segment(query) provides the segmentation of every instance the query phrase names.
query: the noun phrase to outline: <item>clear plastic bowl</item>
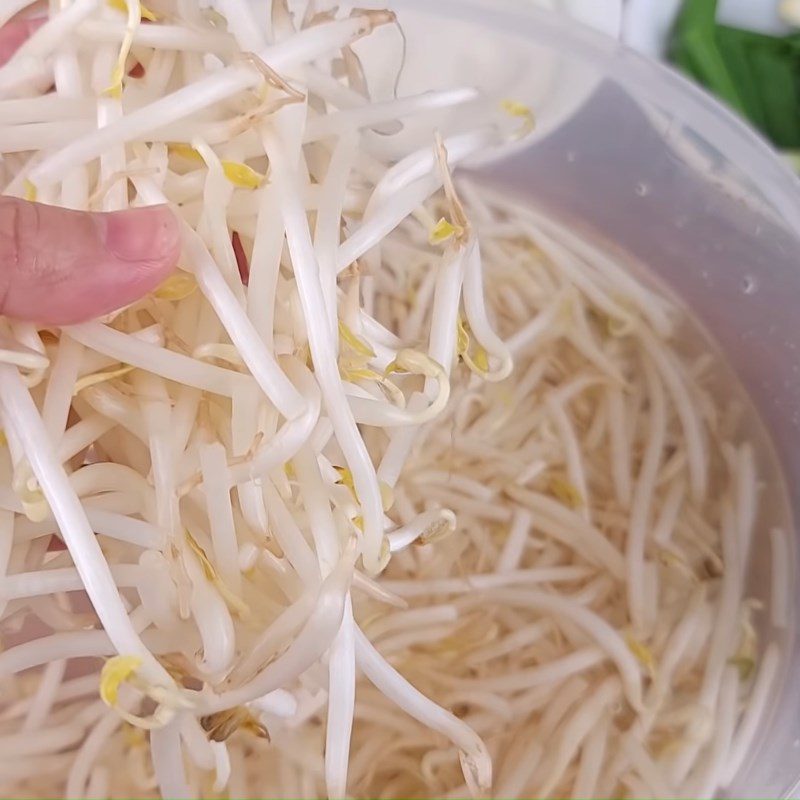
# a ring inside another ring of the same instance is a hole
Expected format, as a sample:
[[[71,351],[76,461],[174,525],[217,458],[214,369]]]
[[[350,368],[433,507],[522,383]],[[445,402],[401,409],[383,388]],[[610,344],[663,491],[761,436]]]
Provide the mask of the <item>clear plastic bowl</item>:
[[[474,83],[496,98],[511,97],[529,104],[539,123],[534,141],[480,169],[486,181],[572,223],[592,239],[613,244],[620,257],[643,264],[688,303],[720,347],[753,400],[773,440],[786,481],[795,518],[800,507],[800,183],[764,141],[720,105],[674,73],[589,30],[509,0],[394,0],[393,5],[409,34],[402,92]],[[792,794],[800,774],[800,650],[793,634],[785,644],[787,654],[783,682],[754,752],[727,794],[736,797],[774,797]],[[754,581],[768,583],[758,565],[770,553],[766,535],[756,550]],[[795,580],[794,606],[799,607]]]

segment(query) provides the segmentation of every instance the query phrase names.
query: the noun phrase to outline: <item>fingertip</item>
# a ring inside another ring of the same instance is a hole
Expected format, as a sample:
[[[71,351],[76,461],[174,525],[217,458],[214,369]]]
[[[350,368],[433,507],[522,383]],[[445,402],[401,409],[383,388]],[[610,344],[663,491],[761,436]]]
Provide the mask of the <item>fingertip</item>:
[[[166,205],[158,205],[131,209],[98,216],[98,222],[101,227],[101,237],[110,253],[122,262],[134,262],[142,268],[174,268],[179,256],[181,247],[180,231],[177,219]]]
[[[120,305],[131,302],[154,289],[170,275],[176,267],[181,253],[181,237],[178,219],[166,205],[160,205],[125,210],[97,216],[96,220],[100,230],[100,238],[110,256],[112,268],[107,276],[114,292],[120,299]]]

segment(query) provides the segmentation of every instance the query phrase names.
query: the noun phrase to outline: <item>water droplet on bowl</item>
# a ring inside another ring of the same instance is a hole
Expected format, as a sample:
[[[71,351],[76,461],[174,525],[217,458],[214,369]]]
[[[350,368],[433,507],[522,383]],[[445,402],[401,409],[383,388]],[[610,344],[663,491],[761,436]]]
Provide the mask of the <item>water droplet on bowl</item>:
[[[642,197],[647,196],[650,191],[650,187],[645,182],[639,182],[636,187],[636,194]]]
[[[576,161],[577,157],[577,153],[574,151],[568,151],[566,155],[566,159],[568,163],[573,163]]]
[[[740,287],[742,292],[747,295],[755,294],[758,290],[758,282],[752,275],[746,275],[741,281]]]

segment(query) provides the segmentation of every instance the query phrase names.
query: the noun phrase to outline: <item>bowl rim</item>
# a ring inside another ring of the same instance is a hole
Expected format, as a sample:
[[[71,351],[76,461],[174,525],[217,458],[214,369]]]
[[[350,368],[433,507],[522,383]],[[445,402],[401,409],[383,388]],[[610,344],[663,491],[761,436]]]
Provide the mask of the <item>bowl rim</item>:
[[[450,17],[474,24],[488,33],[498,33],[532,40],[552,49],[554,40],[560,42],[585,63],[597,69],[598,73],[614,81],[645,105],[656,106],[674,116],[715,147],[730,162],[736,166],[751,188],[756,189],[782,226],[800,241],[800,179],[782,159],[768,141],[734,112],[704,90],[670,67],[630,48],[623,43],[563,15],[515,0],[408,0],[387,0],[388,6],[399,12],[406,10],[444,19]]]

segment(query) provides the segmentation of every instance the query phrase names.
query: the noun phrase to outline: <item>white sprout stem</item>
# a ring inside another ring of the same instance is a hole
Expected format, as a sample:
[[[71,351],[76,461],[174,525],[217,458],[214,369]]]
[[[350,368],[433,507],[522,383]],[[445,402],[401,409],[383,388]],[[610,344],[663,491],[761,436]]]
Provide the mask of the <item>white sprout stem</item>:
[[[697,501],[702,501],[706,494],[708,479],[708,455],[705,436],[696,410],[681,376],[675,366],[673,357],[657,341],[651,334],[639,331],[641,342],[656,366],[667,389],[672,398],[682,425],[689,462],[690,482],[693,498]]]
[[[197,718],[187,713],[181,713],[179,717],[180,733],[184,751],[191,761],[200,769],[207,771],[215,769],[216,761],[212,747],[213,742],[209,741]]]
[[[282,153],[284,148],[274,133],[264,130],[264,143],[272,164],[275,185],[282,196],[281,208],[286,229],[288,246],[293,258],[294,272],[301,298],[316,375],[323,393],[323,401],[333,424],[336,435],[354,479],[356,491],[363,509],[364,525],[363,557],[370,570],[379,569],[383,532],[383,510],[377,478],[368,452],[358,430],[347,400],[338,371],[334,344],[327,334],[327,315],[319,273],[305,211],[295,190],[298,180]]]
[[[242,679],[249,678],[279,650],[287,640],[299,630],[308,619],[314,607],[315,597],[307,591],[298,601],[288,607],[268,626],[261,632],[248,653],[236,666],[229,676],[229,682],[234,685]],[[266,693],[268,695],[280,690],[276,689]],[[247,702],[259,702],[257,697]]]
[[[529,512],[523,509],[519,509],[514,512],[511,526],[500,554],[497,560],[496,569],[497,573],[508,573],[518,569],[527,545],[528,538],[533,522],[533,517]]]
[[[115,711],[108,711],[100,718],[84,741],[74,757],[67,780],[65,792],[66,797],[83,797],[94,764],[112,736],[122,723],[122,719]]]
[[[72,4],[53,16],[24,42],[11,58],[0,70],[0,97],[19,88],[32,78],[41,74],[44,61],[75,29],[84,19],[93,13],[99,4],[99,0],[76,0]]]
[[[540,620],[532,624],[524,626],[514,631],[497,643],[491,643],[482,648],[475,649],[467,660],[472,665],[484,664],[513,652],[520,647],[526,647],[540,641],[553,630],[553,626],[551,620]]]
[[[416,411],[409,408],[400,408],[387,402],[378,400],[348,391],[348,404],[357,423],[378,427],[402,427],[411,426],[415,433],[422,424],[430,421],[440,415],[446,407],[450,391],[450,385],[444,369],[435,369],[436,375],[426,377],[426,383],[430,381],[431,402]]]
[[[200,635],[202,646],[202,657],[198,659],[198,665],[202,671],[213,677],[222,676],[231,666],[235,655],[236,635],[232,617],[225,601],[215,587],[210,583],[196,557],[192,552],[185,552],[183,560],[191,585],[191,592],[189,600],[190,609]]]
[[[479,242],[476,240],[473,247],[469,249],[467,254],[463,288],[465,314],[473,334],[486,351],[500,361],[500,368],[485,375],[486,379],[492,381],[501,381],[509,376],[513,368],[513,361],[510,350],[494,331],[490,322],[486,311],[482,261]]]
[[[126,509],[116,512],[95,508],[87,502],[85,508],[86,516],[93,530],[99,534],[146,549],[154,549],[159,547],[164,539],[161,532],[154,526],[149,523],[126,515]],[[39,523],[34,523],[27,520],[18,520],[15,531],[17,542],[52,534],[54,526],[53,518],[49,518]],[[21,504],[16,509],[21,513]]]
[[[429,606],[393,612],[366,625],[371,641],[377,641],[385,634],[429,624],[455,622],[458,618],[458,611],[452,604],[436,606]]]
[[[554,334],[554,326],[559,316],[563,314],[565,301],[564,297],[559,295],[544,309],[539,312],[534,318],[509,338],[507,345],[509,352],[515,357],[539,344],[542,340]]]
[[[172,679],[155,659],[134,629],[126,611],[103,553],[90,526],[82,507],[51,447],[46,431],[33,402],[15,369],[0,364],[0,399],[8,419],[12,420],[25,449],[26,455],[52,510],[88,595],[108,635],[118,652],[143,658],[142,672],[151,680],[168,687],[172,685]]]
[[[565,770],[586,737],[598,722],[606,707],[613,702],[620,692],[619,681],[615,678],[608,678],[597,689],[590,699],[583,703],[564,725],[556,752],[552,758],[548,776],[542,786],[538,788],[537,796],[547,797],[555,790],[562,778]]]
[[[186,226],[184,230],[184,239],[187,252],[191,255],[194,272],[205,295],[214,308],[255,379],[267,396],[286,419],[291,420],[303,413],[303,399],[282,371],[270,353],[260,342],[255,330],[238,303],[198,235]]]
[[[602,564],[615,577],[621,579],[625,576],[625,563],[622,554],[600,531],[574,512],[557,501],[542,494],[536,493],[511,484],[506,491],[515,501],[531,510],[537,517],[537,528],[552,537],[565,544],[593,562]]]
[[[342,559],[321,586],[314,609],[300,632],[283,653],[269,664],[244,686],[205,698],[197,703],[206,714],[249,702],[267,693],[289,684],[319,659],[332,643],[341,625],[353,569],[355,552],[352,548]]]
[[[84,446],[90,444],[102,435],[99,431],[105,424],[112,427],[119,426],[144,443],[148,442],[148,436],[135,403],[124,396],[116,390],[98,385],[87,389],[78,394],[80,401],[85,401],[89,407],[98,413],[93,417],[87,416],[79,423],[66,431],[61,441],[59,449],[59,457],[62,462],[80,450],[79,446],[95,429],[99,432]]]
[[[401,187],[384,202],[377,206],[375,212],[367,216],[366,211],[360,226],[346,239],[340,245],[336,259],[337,272],[342,272],[377,245],[417,208],[422,204],[441,187],[441,180],[437,175],[425,175],[409,185]]]
[[[360,571],[356,570],[353,577],[353,588],[361,592],[366,596],[378,602],[391,607],[400,608],[405,608],[407,604],[403,599],[382,588],[381,584],[363,574]]]
[[[506,589],[493,590],[490,596],[511,604],[532,607],[565,617],[579,627],[606,652],[608,656],[617,666],[627,698],[634,710],[640,713],[643,709],[641,672],[637,661],[620,634],[600,616],[567,598],[550,595],[538,590],[530,589]]]
[[[341,626],[331,647],[329,658],[328,714],[326,732],[325,759],[325,774],[327,795],[332,800],[346,797],[347,789],[347,778],[355,701],[355,664],[354,623],[351,599],[347,595],[344,612]]]
[[[54,726],[34,737],[27,733],[21,732],[0,736],[0,746],[6,758],[11,759],[22,756],[44,754],[50,751],[57,752],[62,749],[66,749],[77,744],[83,737],[86,725],[91,723],[103,710],[103,705],[97,702],[81,710],[75,720]]]
[[[524,796],[526,787],[530,782],[532,777],[540,766],[545,752],[542,743],[536,740],[527,743],[514,764],[509,764],[508,760],[504,760],[503,769],[498,778],[496,792],[496,797],[519,797]]]
[[[66,660],[56,660],[49,663],[45,668],[36,693],[22,723],[21,730],[31,732],[41,727],[48,717],[56,699],[57,694],[62,684],[67,664]]]
[[[265,695],[250,702],[249,706],[265,713],[284,718],[291,718],[297,713],[298,705],[298,701],[294,694],[285,690],[276,690]]]
[[[68,703],[73,700],[92,694],[97,690],[97,682],[95,674],[64,681],[59,687],[56,694],[57,703]],[[36,700],[36,694],[16,701],[12,704],[6,706],[0,716],[3,722],[17,718],[27,713]]]
[[[791,559],[787,535],[784,529],[775,527],[770,530],[771,560],[771,596],[770,609],[772,625],[777,628],[784,629],[788,627],[791,613],[790,592]]]
[[[303,502],[314,543],[314,548],[322,577],[326,578],[340,560],[340,538],[331,508],[328,488],[324,483],[316,455],[307,448],[303,448],[297,455],[293,462],[299,481],[303,488]]]
[[[442,366],[447,377],[449,379],[456,354],[456,343],[458,316],[467,252],[477,245],[472,241],[464,245],[458,244],[446,252],[438,269],[432,306],[428,353],[431,359]],[[433,400],[439,392],[438,381],[427,377],[425,387],[426,394]]]
[[[67,140],[74,140],[86,135],[97,128],[90,120],[67,120],[63,122],[37,122],[22,124],[0,126],[0,150],[5,153],[20,153],[35,149],[43,150],[53,148]]]
[[[263,491],[269,516],[273,522],[272,529],[274,535],[289,562],[303,581],[304,585],[309,586],[318,585],[321,578],[320,567],[316,556],[306,541],[297,523],[271,482],[267,479],[264,483]]]
[[[0,675],[8,675],[47,663],[55,659],[62,659],[108,656],[114,655],[116,651],[107,633],[100,630],[74,631],[53,634],[15,646],[0,654]],[[151,653],[158,655],[170,652],[174,647],[174,639],[166,640],[155,636],[149,631],[144,637]],[[149,624],[149,618],[145,624]]]
[[[181,745],[179,718],[175,718],[164,727],[155,729],[150,732],[150,750],[152,754],[153,766],[161,796],[167,798],[183,798],[191,800],[197,796],[189,782],[186,775]]]
[[[115,145],[145,138],[152,131],[167,124],[180,120],[260,83],[262,77],[259,72],[247,65],[236,65],[225,69],[175,91],[128,114],[122,119],[62,148],[46,158],[32,169],[29,178],[36,186],[45,185],[61,179],[68,170],[87,163]],[[373,23],[368,18],[356,16],[345,20],[333,22],[307,29],[284,41],[266,48],[258,54],[259,58],[276,70],[283,70],[336,49],[368,33]]]
[[[456,529],[457,522],[455,514],[448,509],[436,509],[419,514],[411,522],[396,529],[388,534],[389,548],[392,553],[400,551],[417,541],[432,528],[440,527],[443,522],[450,533]]]
[[[201,399],[201,392],[192,386],[182,386],[177,390],[172,413],[172,438],[176,459],[182,455],[186,448],[192,433]],[[245,386],[239,385],[232,392],[234,403],[237,396],[245,392]]]
[[[100,185],[108,187],[102,199],[102,211],[109,211],[121,210],[127,206],[127,186],[124,180],[114,180],[114,176],[125,174],[127,166],[125,148],[123,144],[109,148],[100,158]],[[97,103],[97,128],[103,128],[122,118],[121,100],[110,97],[99,97]],[[108,48],[107,66],[103,57],[105,48],[98,49],[97,63],[107,67],[106,73],[111,74],[115,54],[113,48]],[[129,5],[133,9],[133,2]]]
[[[356,660],[365,675],[380,691],[412,717],[447,737],[459,749],[463,773],[471,792],[476,796],[488,791],[491,787],[492,775],[491,759],[484,743],[476,733],[462,721],[424,696],[401,676],[377,651],[357,625],[355,631]]]
[[[138,388],[143,398],[140,403],[148,434],[148,440],[151,456],[151,470],[155,493],[156,509],[156,516],[159,527],[169,536],[174,537],[180,528],[180,514],[175,487],[174,455],[170,437],[170,419],[171,415],[170,398],[163,380],[148,373],[137,373],[133,378],[134,385]]]
[[[622,321],[629,328],[632,323],[631,315],[610,298],[607,293],[602,290],[593,279],[585,264],[565,247],[554,241],[540,229],[523,224],[523,228],[537,244],[553,261],[557,262],[569,279],[586,297],[591,303],[614,319]]]
[[[592,570],[579,566],[556,566],[518,570],[502,574],[472,575],[461,578],[450,578],[403,580],[386,579],[380,584],[384,589],[404,598],[410,598],[432,594],[438,595],[451,594],[470,594],[476,591],[520,585],[533,585],[541,583],[557,583],[583,580],[592,574]]]
[[[754,454],[752,446],[748,443],[744,443],[739,449],[736,456],[735,472],[737,505],[736,514],[738,524],[739,544],[739,564],[744,581],[748,563],[757,514],[758,506],[758,492]]]
[[[263,435],[264,431],[259,429],[259,410],[262,404],[261,398],[254,392],[236,392],[232,399],[231,422],[231,435],[232,451],[235,458],[246,457],[253,445],[256,435]],[[267,520],[261,487],[254,481],[241,482],[237,484],[233,481],[226,460],[224,473],[220,472],[219,476],[223,475],[236,486],[236,492],[243,517],[254,532],[265,533],[267,528]],[[226,453],[223,447],[223,458]],[[206,479],[204,474],[203,479],[204,485]]]
[[[337,261],[338,272],[345,269],[377,244],[416,208],[441,187],[443,179],[437,173],[437,163],[433,147],[413,154],[392,167],[376,187],[364,213],[364,219],[360,227],[340,246]],[[468,156],[495,141],[497,134],[494,129],[489,128],[446,139],[443,143],[448,155],[448,164],[452,167]]]
[[[650,408],[650,431],[639,474],[634,491],[626,549],[628,606],[632,624],[637,635],[642,636],[646,634],[645,594],[646,588],[646,576],[644,568],[644,554],[647,535],[652,525],[652,499],[654,486],[664,447],[667,427],[665,398],[661,382],[653,366],[648,361],[644,365]]]
[[[706,714],[714,714],[717,707],[722,678],[733,649],[742,587],[741,572],[738,561],[738,529],[732,508],[725,501],[722,506],[721,535],[725,570],[716,606],[717,618],[710,635],[707,657],[698,702]],[[712,732],[708,729],[696,732],[695,736],[687,740],[671,767],[671,777],[675,784],[683,783]]]
[[[468,87],[438,91],[430,91],[409,97],[361,106],[310,118],[303,135],[304,144],[335,136],[341,136],[344,132],[375,126],[426,111],[452,107],[469,102],[477,98],[478,94],[475,89]]]
[[[622,391],[620,387],[612,385],[608,387],[606,396],[609,439],[609,444],[611,452],[611,470],[617,499],[624,508],[630,507],[632,497],[631,444],[625,422],[625,406]]]
[[[208,255],[203,258],[204,266],[215,260],[211,258],[212,251],[216,259],[213,269],[219,271],[239,304],[244,304],[244,294],[229,231],[226,211],[234,190],[233,184],[226,178],[221,160],[211,147],[196,135],[192,139],[192,146],[202,157],[208,169],[202,195],[203,203],[202,219],[198,222],[195,246],[195,254],[201,254],[205,247],[199,231],[210,241]],[[184,234],[190,237],[193,233],[190,227],[186,225]],[[225,320],[214,307],[224,325]]]
[[[703,589],[697,589],[691,597],[681,620],[675,627],[667,640],[664,650],[664,655],[658,666],[652,691],[653,697],[652,701],[648,703],[648,712],[654,717],[667,696],[674,673],[684,659],[687,650],[696,636],[708,611],[708,607],[705,602],[705,593]],[[644,728],[650,728],[651,722],[646,719]]]
[[[608,724],[600,721],[587,735],[583,743],[581,753],[578,770],[572,790],[571,797],[576,798],[587,798],[597,796],[597,787],[604,760],[606,755],[609,728]]]
[[[254,16],[252,6],[245,0],[218,0],[219,10],[226,19],[229,31],[233,35],[240,50],[247,52],[256,52],[262,50],[268,42],[261,27],[263,23]]]
[[[160,630],[167,632],[177,631],[180,623],[180,605],[179,588],[173,578],[173,567],[160,552],[153,550],[145,550],[140,556],[138,564],[147,578],[138,582],[136,587],[144,612]]]
[[[215,792],[223,792],[231,779],[232,767],[230,756],[227,745],[223,742],[208,742],[214,757],[214,762],[215,778],[213,788]]]
[[[730,749],[738,713],[739,678],[736,666],[728,666],[723,673],[715,722],[716,728],[709,751],[701,763],[700,774],[691,784],[686,793],[698,798],[712,798],[720,784],[722,775],[727,768]]]
[[[384,481],[389,487],[394,487],[399,479],[404,466],[418,434],[418,428],[409,426],[394,431],[378,468],[377,474],[380,480]],[[416,393],[410,400],[407,407],[410,413],[419,413],[426,407],[426,398],[422,393]]]
[[[268,442],[258,449],[253,458],[239,464],[231,465],[229,471],[231,483],[239,483],[244,480],[257,478],[290,461],[310,438],[320,417],[321,405],[321,395],[319,387],[312,373],[303,365],[296,361],[287,361],[285,368],[287,373],[302,392],[305,401],[299,416],[283,425],[280,429]]]
[[[732,509],[726,502],[722,510],[721,532],[723,555],[725,570],[717,604],[718,621],[712,632],[709,650],[700,698],[701,703],[711,710],[715,707],[722,676],[733,645],[738,616],[737,611],[741,599],[742,583],[741,571],[739,566],[738,531]]]
[[[656,763],[634,733],[628,733],[622,737],[622,746],[623,752],[630,761],[633,768],[640,777],[649,794],[660,797],[675,796],[676,792],[665,775],[660,765]]]
[[[29,572],[18,573],[0,578],[0,596],[4,600],[48,595],[60,592],[78,591],[83,588],[81,575],[75,567],[63,567]],[[118,588],[135,587],[146,578],[146,574],[137,564],[115,564],[110,568]]]
[[[338,341],[337,274],[335,255],[340,243],[340,229],[347,182],[353,167],[359,140],[357,135],[344,133],[337,141],[333,150],[322,187],[317,218],[314,242],[315,253],[317,258],[330,328],[330,335],[334,341]]]
[[[665,337],[670,335],[673,327],[670,318],[671,305],[598,248],[578,234],[573,227],[552,220],[532,206],[521,207],[498,191],[485,187],[481,187],[484,198],[505,210],[528,219],[536,226],[558,240],[577,255],[585,264],[592,264],[592,270],[597,272],[611,288],[623,296],[630,296],[642,310],[659,336]],[[533,241],[539,240],[537,235]]]
[[[387,170],[377,185],[370,199],[366,215],[372,210],[380,206],[399,191],[425,177],[434,174],[438,169],[438,155],[432,146],[420,149],[399,161]],[[498,141],[498,132],[492,127],[485,127],[470,132],[449,137],[441,142],[447,153],[448,166],[452,167],[474,153]],[[442,184],[440,180],[436,188]]]
[[[63,335],[60,340],[57,355],[53,363],[42,409],[42,418],[52,443],[57,447],[60,443],[66,427],[75,384],[77,380],[84,347],[67,335]]]
[[[79,98],[71,97],[69,92],[64,91],[62,96],[61,90],[58,95],[49,95],[18,99],[0,100],[0,117],[7,126],[15,126],[39,122],[66,122],[74,118],[78,119],[83,118],[90,120],[95,108],[94,102],[87,98]],[[59,78],[58,72],[56,78],[57,82]]]
[[[258,209],[247,298],[247,313],[267,349],[273,352],[274,324],[276,295],[282,249],[284,242],[284,226],[278,222],[280,215],[279,196],[270,185],[263,189]]]
[[[231,397],[233,385],[247,384],[251,379],[236,372],[211,365],[141,340],[96,322],[91,322],[67,328],[68,333],[79,342],[118,361],[149,371],[165,378],[213,393]]]
[[[721,777],[721,784],[723,788],[730,785],[750,754],[760,727],[765,723],[765,717],[780,664],[780,653],[777,643],[771,643],[765,651],[745,710],[732,741],[729,753]]]
[[[166,50],[193,51],[201,53],[217,53],[225,56],[230,53],[232,44],[228,36],[216,32],[193,30],[187,26],[170,25],[163,22],[157,25],[141,25],[133,32],[132,43],[137,46]],[[97,42],[119,44],[126,34],[126,25],[115,20],[95,19],[88,19],[81,22],[77,32],[81,39]]]
[[[548,394],[545,399],[546,407],[558,434],[562,441],[569,479],[577,490],[580,496],[580,505],[577,511],[587,522],[591,523],[590,507],[591,502],[581,450],[574,428],[562,403],[552,394]]]
[[[682,480],[677,480],[671,484],[664,500],[656,523],[653,528],[653,542],[662,547],[669,545],[676,527],[677,522],[686,494],[686,483]]]
[[[238,565],[238,546],[229,489],[230,482],[225,447],[219,443],[214,443],[200,448],[200,461],[203,477],[211,540],[214,557],[213,562],[225,584],[236,594],[241,593],[241,575]]]

